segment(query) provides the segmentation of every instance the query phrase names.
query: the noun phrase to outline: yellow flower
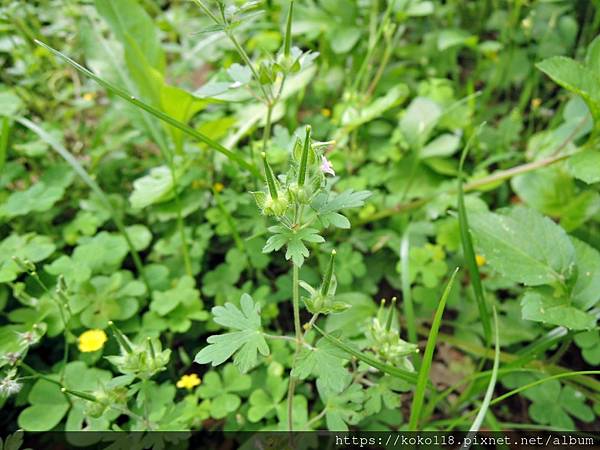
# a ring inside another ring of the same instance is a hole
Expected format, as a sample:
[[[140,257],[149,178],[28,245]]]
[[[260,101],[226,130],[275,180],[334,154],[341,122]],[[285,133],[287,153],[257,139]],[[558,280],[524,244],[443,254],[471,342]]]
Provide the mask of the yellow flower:
[[[531,101],[531,107],[534,109],[536,109],[541,105],[542,101],[540,98],[533,98]]]
[[[477,254],[475,258],[476,260],[477,266],[480,267],[486,264],[486,258],[482,255]]]
[[[92,101],[95,97],[95,93],[86,93],[83,95],[83,99],[87,101]]]
[[[219,193],[224,190],[224,185],[222,183],[218,182],[216,182],[213,186],[214,190],[218,193]]]
[[[88,330],[79,336],[78,341],[78,347],[81,352],[93,352],[98,350],[102,348],[104,344],[107,340],[107,335],[103,330],[97,329],[91,329],[93,330]]]
[[[183,375],[180,379],[175,385],[179,388],[184,388],[190,390],[194,387],[200,385],[201,381],[197,374],[193,373],[189,375]]]
[[[330,117],[331,115],[331,110],[327,108],[323,108],[321,111],[321,114],[325,117]]]

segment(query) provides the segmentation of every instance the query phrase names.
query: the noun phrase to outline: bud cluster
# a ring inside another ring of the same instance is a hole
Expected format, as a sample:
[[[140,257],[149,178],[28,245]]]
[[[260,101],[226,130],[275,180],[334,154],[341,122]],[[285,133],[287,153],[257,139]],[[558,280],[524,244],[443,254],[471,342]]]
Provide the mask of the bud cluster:
[[[159,339],[147,338],[146,343],[141,345],[131,343],[129,340],[111,321],[109,324],[121,348],[121,355],[105,357],[122,373],[133,375],[143,380],[149,379],[157,373],[165,370],[170,358],[171,349],[162,350],[162,346]]]
[[[392,328],[396,299],[394,296],[391,306],[385,319],[385,324],[383,318],[384,314],[385,298],[381,303],[379,311],[377,315],[372,321],[367,331],[367,335],[370,341],[370,348],[383,360],[394,366],[410,371],[414,370],[412,363],[408,357],[414,353],[418,352],[418,348],[416,344],[409,343],[400,338],[399,330]]]

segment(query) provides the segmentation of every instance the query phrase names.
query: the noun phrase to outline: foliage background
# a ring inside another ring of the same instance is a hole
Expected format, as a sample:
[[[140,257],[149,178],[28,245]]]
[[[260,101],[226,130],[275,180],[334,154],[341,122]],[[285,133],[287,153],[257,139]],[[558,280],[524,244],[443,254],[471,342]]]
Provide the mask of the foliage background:
[[[286,428],[285,393],[294,348],[286,341],[272,341],[271,354],[245,375],[230,363],[214,368],[193,364],[193,357],[221,327],[211,319],[210,307],[239,302],[245,292],[260,306],[263,328],[288,335],[292,331],[291,272],[282,252],[262,254],[270,221],[260,214],[249,191],[257,190],[257,178],[230,158],[113,95],[35,42],[37,38],[90,68],[97,75],[189,126],[259,168],[266,109],[256,97],[259,88],[233,46],[193,2],[174,1],[77,1],[4,1],[0,10],[0,220],[0,352],[23,352],[29,366],[59,380],[71,390],[92,391],[118,377],[106,357],[120,351],[114,338],[94,353],[78,352],[77,337],[87,329],[107,329],[110,320],[135,342],[157,337],[171,353],[167,369],[130,393],[133,413],[146,409],[146,422],[113,411],[91,419],[84,399],[65,396],[50,382],[27,380],[16,396],[2,399],[2,429],[142,427],[149,420],[164,429],[214,428],[237,429]],[[368,328],[382,298],[399,297],[398,327],[407,341],[423,345],[446,280],[455,266],[465,266],[457,214],[457,185],[460,151],[472,137],[466,168],[465,196],[488,308],[497,305],[502,367],[529,368],[530,372],[500,373],[497,395],[549,375],[597,368],[600,358],[600,337],[597,325],[600,278],[600,206],[596,111],[600,44],[593,46],[600,19],[595,1],[473,1],[469,2],[309,0],[295,2],[292,43],[308,53],[303,69],[290,77],[272,116],[274,126],[268,144],[269,161],[276,171],[283,171],[295,139],[310,123],[315,141],[337,141],[326,153],[336,172],[334,190],[370,190],[373,196],[348,215],[353,228],[329,230],[325,246],[311,246],[311,256],[301,268],[301,279],[315,286],[326,267],[331,249],[336,248],[337,299],[353,306],[320,322],[322,328],[369,352]],[[326,347],[325,357],[298,390],[294,416],[299,428],[403,429],[410,415],[411,387],[388,376],[375,376],[339,349]],[[599,383],[591,374],[546,381],[492,408],[484,424],[492,428],[528,426],[598,430]],[[484,328],[468,270],[462,270],[449,296],[431,372],[431,381],[442,390],[489,367]],[[269,61],[283,43],[287,3],[273,0],[241,13],[234,32],[254,62]],[[437,402],[430,399],[421,425],[433,428],[468,427],[488,382],[476,378]],[[67,331],[53,296],[11,259],[14,255],[32,261],[50,292],[63,274],[72,315]],[[353,377],[337,396],[317,389],[314,379]],[[94,191],[55,150],[64,147],[102,190]],[[203,383],[194,389],[176,388],[177,379],[196,372]],[[22,333],[39,333],[34,347],[23,349]],[[147,279],[143,279],[126,238],[139,254]],[[578,65],[555,59],[535,65],[558,55],[574,58]],[[65,344],[69,346],[68,364],[63,360]],[[6,357],[1,368],[10,376]]]

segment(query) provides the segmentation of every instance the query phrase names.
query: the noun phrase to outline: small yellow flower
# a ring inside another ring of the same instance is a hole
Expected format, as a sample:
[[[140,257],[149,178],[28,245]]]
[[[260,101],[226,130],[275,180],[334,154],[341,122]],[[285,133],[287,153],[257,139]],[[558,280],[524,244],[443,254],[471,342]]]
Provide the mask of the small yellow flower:
[[[541,105],[542,101],[540,98],[535,98],[531,100],[531,107],[534,109],[536,109]]]
[[[477,254],[475,258],[476,260],[477,266],[480,267],[486,264],[486,258],[482,255]]]
[[[328,108],[324,108],[321,110],[321,114],[325,117],[330,117],[331,115],[331,110]]]
[[[214,190],[218,193],[219,193],[224,190],[224,185],[222,183],[218,182],[216,182],[213,186]]]
[[[179,388],[184,388],[190,390],[201,383],[201,381],[197,374],[193,373],[191,374],[187,374],[182,376],[178,382],[177,381],[176,386]]]
[[[81,352],[93,352],[101,349],[107,340],[107,335],[103,330],[97,329],[91,329],[93,330],[88,330],[79,336],[78,341],[78,347]]]
[[[83,99],[87,101],[92,101],[95,97],[95,93],[88,92],[90,93],[86,93],[83,95]]]

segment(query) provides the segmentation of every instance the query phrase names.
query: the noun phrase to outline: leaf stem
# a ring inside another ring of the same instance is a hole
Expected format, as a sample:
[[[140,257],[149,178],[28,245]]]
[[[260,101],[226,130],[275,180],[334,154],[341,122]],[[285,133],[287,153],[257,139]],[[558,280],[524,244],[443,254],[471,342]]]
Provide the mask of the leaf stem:
[[[296,340],[296,348],[291,370],[293,371],[296,365],[296,363],[303,341],[302,329],[300,323],[299,300],[299,266],[293,262],[292,274],[293,294],[292,299],[293,305],[294,325]],[[293,431],[293,399],[296,383],[296,377],[290,374],[287,403],[288,413],[288,430]]]

